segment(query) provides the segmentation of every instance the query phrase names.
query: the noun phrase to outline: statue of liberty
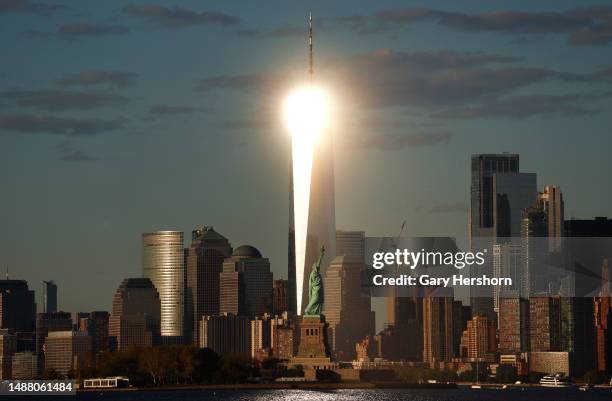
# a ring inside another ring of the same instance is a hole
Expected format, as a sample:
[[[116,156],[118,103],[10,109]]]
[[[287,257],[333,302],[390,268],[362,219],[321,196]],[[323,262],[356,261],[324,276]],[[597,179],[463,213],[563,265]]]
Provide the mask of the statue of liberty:
[[[326,249],[322,246],[320,251],[320,255],[318,260],[312,267],[309,279],[309,302],[304,313],[305,316],[317,316],[321,315],[324,299],[324,294],[320,269],[323,257]]]

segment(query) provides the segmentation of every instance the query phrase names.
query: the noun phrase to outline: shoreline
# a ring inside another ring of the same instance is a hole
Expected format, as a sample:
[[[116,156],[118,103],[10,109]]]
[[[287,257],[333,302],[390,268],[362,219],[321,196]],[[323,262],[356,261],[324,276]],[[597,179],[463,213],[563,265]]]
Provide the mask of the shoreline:
[[[471,386],[477,385],[484,389],[513,389],[546,388],[536,384],[530,383],[516,384],[461,382],[439,383],[412,383],[390,382],[346,382],[342,383],[320,382],[302,382],[300,383],[272,383],[258,384],[254,383],[228,384],[177,385],[150,387],[108,388],[81,388],[76,391],[81,392],[129,392],[134,391],[138,392],[157,391],[219,391],[270,390],[331,390],[354,389],[368,390],[387,389],[471,389]],[[609,385],[597,385],[592,388],[602,388],[611,389]],[[570,389],[580,388],[579,383],[565,388]]]

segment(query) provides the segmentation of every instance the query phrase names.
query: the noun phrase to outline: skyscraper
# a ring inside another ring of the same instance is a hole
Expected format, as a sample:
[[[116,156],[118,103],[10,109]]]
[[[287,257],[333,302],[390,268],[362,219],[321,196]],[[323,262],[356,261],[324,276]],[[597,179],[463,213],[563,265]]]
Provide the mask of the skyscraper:
[[[549,251],[559,251],[561,246],[561,237],[563,236],[564,224],[564,205],[563,196],[559,186],[552,185],[544,186],[543,192],[539,194],[539,200],[542,204],[547,217],[547,233],[549,245]]]
[[[13,329],[19,332],[33,332],[35,328],[36,303],[33,290],[29,290],[26,280],[7,280],[0,280],[0,328]]]
[[[290,296],[289,291],[288,280],[277,279],[273,281],[272,309],[273,314],[279,315],[285,312],[290,310],[289,305],[289,298]]]
[[[79,331],[87,331],[92,339],[92,352],[95,353],[109,351],[109,322],[110,316],[107,311],[94,311],[87,314],[87,317],[79,322]]]
[[[509,354],[529,351],[529,304],[527,299],[519,297],[518,291],[506,291],[501,293],[499,301],[499,346],[500,352]]]
[[[429,292],[423,300],[423,361],[433,367],[436,363],[450,361],[454,357],[453,330],[453,293],[452,289],[436,289],[435,293]]]
[[[334,198],[333,141],[331,132],[305,132],[307,127],[294,127],[292,134],[290,177],[289,267],[288,277],[290,289],[296,288],[295,312],[300,315],[308,302],[308,279],[312,265],[318,258],[321,245],[327,249],[322,264],[322,272],[335,256],[335,203]],[[310,80],[312,85],[313,77],[313,44],[311,23],[310,36],[308,42],[310,53]],[[318,107],[306,102],[305,107]],[[303,115],[308,115],[310,110],[303,110]],[[295,262],[291,259],[293,252],[295,256]],[[293,299],[290,305],[293,309]]]
[[[160,301],[158,292],[150,279],[146,278],[129,278],[122,281],[114,296],[112,311],[109,323],[109,335],[118,350],[125,350],[131,346],[150,346],[158,344],[160,335]]]
[[[155,232],[142,234],[142,261],[143,277],[149,278],[153,283],[159,294],[161,305],[161,324],[160,330],[163,342],[178,342],[184,334],[184,268],[184,256],[183,231],[157,231]]]
[[[44,308],[43,312],[57,312],[57,285],[52,281],[43,281],[43,308]]]
[[[483,237],[490,237],[495,235],[494,230],[495,223],[494,206],[496,194],[494,187],[494,175],[500,173],[519,173],[519,154],[477,154],[472,156],[471,163],[471,191],[470,214],[470,238]]]
[[[44,347],[45,339],[50,332],[57,331],[63,331],[72,330],[73,327],[71,314],[68,312],[63,312],[58,312],[40,313],[37,315],[36,326],[36,351],[38,355],[42,357]]]
[[[535,173],[522,173],[518,172],[506,173],[497,172],[493,176],[493,192],[495,196],[493,198],[494,234],[497,238],[497,243],[502,242],[502,238],[507,237],[520,237],[522,214],[524,209],[531,206],[536,202],[537,196],[537,182]]]
[[[223,263],[223,269],[220,275],[220,299],[219,312],[252,317],[264,315],[271,312],[272,304],[272,289],[273,275],[270,271],[270,264],[268,259],[263,257],[257,249],[251,246],[243,245],[234,250],[231,257],[226,259]]]
[[[542,296],[538,296],[529,298],[529,310],[530,350],[533,352],[541,352],[560,351],[561,347],[561,327],[560,304],[560,298],[556,297]]]
[[[329,325],[328,336],[330,348],[338,360],[353,360],[355,356],[355,346],[358,341],[369,335],[374,335],[374,314],[371,310],[370,298],[361,293],[361,278],[360,274],[363,267],[363,259],[353,255],[343,255],[335,258],[330,264],[325,275],[324,286],[325,300],[323,312]]]
[[[186,333],[192,337],[192,341],[197,344],[199,340],[200,321],[204,315],[215,315],[219,314],[220,294],[219,274],[222,270],[223,261],[232,255],[232,247],[228,240],[209,226],[205,226],[192,232],[192,241],[187,255],[186,310],[187,320]]]
[[[75,371],[81,367],[93,362],[90,358],[91,346],[91,340],[87,332],[73,331],[57,331],[49,333],[45,340],[46,349],[45,350],[45,370],[49,371],[53,370],[63,377],[67,377],[70,371]]]
[[[224,313],[216,316],[205,316],[199,321],[200,331],[199,343],[200,348],[209,348],[218,353],[250,353],[250,319],[245,316],[238,316],[231,314]]]
[[[472,359],[480,360],[482,358],[490,357],[492,361],[497,348],[496,343],[496,330],[495,323],[487,319],[487,317],[482,315],[477,315],[467,322],[467,327],[462,337],[461,342],[462,356]]]

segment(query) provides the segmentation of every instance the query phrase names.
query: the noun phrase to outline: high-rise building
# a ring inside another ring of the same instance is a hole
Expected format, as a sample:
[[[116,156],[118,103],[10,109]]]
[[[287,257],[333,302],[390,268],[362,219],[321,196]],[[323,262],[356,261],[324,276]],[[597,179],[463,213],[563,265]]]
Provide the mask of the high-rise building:
[[[370,297],[361,293],[361,272],[363,268],[363,259],[353,254],[348,255],[337,256],[330,264],[325,274],[324,287],[325,300],[323,312],[329,325],[328,332],[328,338],[331,349],[336,358],[340,360],[354,360],[356,343],[365,337],[374,334],[375,327],[374,314],[371,310],[371,302]]]
[[[560,325],[559,344],[560,350],[570,352],[572,356],[572,368],[575,374],[582,375],[588,371],[595,369],[597,365],[596,356],[596,332],[594,312],[594,298],[580,297],[561,297],[559,300],[559,309]]]
[[[471,193],[468,232],[469,248],[473,250],[477,248],[489,248],[496,243],[498,236],[509,236],[512,232],[512,220],[519,217],[511,216],[511,211],[517,209],[510,204],[510,198],[507,194],[508,188],[512,187],[512,179],[508,178],[508,186],[500,182],[496,183],[495,175],[519,174],[519,154],[476,154],[471,157]],[[471,288],[470,301],[473,315],[484,314],[492,320],[495,320],[493,293],[483,289]],[[479,269],[471,269],[474,275],[492,275],[492,265],[487,263]],[[497,187],[501,186],[505,188],[499,188],[500,197],[498,197]],[[515,198],[522,198],[520,195]]]
[[[149,278],[153,283],[159,294],[161,306],[161,324],[160,329],[162,342],[172,343],[180,341],[184,334],[184,291],[185,287],[184,278],[185,277],[183,231],[157,231],[142,234],[142,265],[143,277]]]
[[[224,313],[216,316],[204,316],[200,321],[200,331],[199,344],[200,348],[208,348],[220,354],[227,353],[239,353],[250,354],[250,321],[248,317],[244,316],[238,316],[231,314]]]
[[[494,211],[496,199],[496,194],[494,186],[494,175],[499,174],[519,173],[519,154],[477,154],[472,156],[471,163],[471,191],[470,214],[470,238],[483,237],[492,237],[496,235],[494,229],[496,222],[496,217]]]
[[[462,337],[460,347],[462,356],[472,360],[480,360],[484,358],[494,359],[494,355],[497,350],[495,322],[491,321],[484,315],[477,315],[467,322],[467,327]]]
[[[560,297],[540,296],[529,298],[529,328],[530,350],[533,352],[539,352],[560,351],[561,347],[561,328]]]
[[[94,311],[87,314],[87,316],[79,321],[78,331],[87,331],[92,339],[92,352],[95,353],[109,351],[110,342],[109,341],[109,324],[110,314],[106,311]]]
[[[348,255],[356,257],[361,263],[365,263],[365,231],[356,231],[336,230],[336,255],[339,256],[349,256]]]
[[[274,327],[274,332],[272,350],[272,354],[275,358],[283,360],[290,360],[295,354],[296,342],[294,341],[295,333],[295,328],[288,320],[285,324]]]
[[[542,204],[547,217],[547,234],[549,245],[549,251],[554,252],[560,251],[561,245],[561,237],[563,236],[564,226],[564,205],[563,196],[559,186],[551,185],[547,185],[539,195],[539,200]]]
[[[43,281],[43,308],[44,308],[43,312],[57,312],[57,286],[54,281],[50,281]]]
[[[270,264],[268,259],[263,257],[257,249],[251,246],[243,245],[235,249],[230,257],[223,262],[223,269],[219,276],[220,295],[219,304],[219,312],[253,317],[272,312],[272,291],[273,275],[270,271]]]
[[[518,172],[504,173],[497,173],[493,174],[493,191],[495,195],[493,198],[494,234],[498,243],[503,242],[503,237],[520,237],[521,229],[522,213],[524,209],[531,206],[536,202],[537,196],[537,179],[535,173],[522,173]]]
[[[112,312],[109,321],[109,335],[112,339],[113,345],[119,350],[124,350],[132,346],[151,346],[159,343],[160,331],[160,301],[158,292],[150,279],[146,278],[128,278],[123,281],[115,293],[113,300]]]
[[[0,329],[0,379],[4,380],[8,380],[12,378],[12,359],[16,351],[17,347],[16,335],[9,333],[9,329]]]
[[[292,294],[291,305],[293,310],[293,288],[296,293],[295,312],[301,315],[308,302],[308,279],[313,263],[318,260],[320,247],[324,246],[326,250],[325,257],[322,263],[322,273],[336,254],[335,202],[334,187],[334,155],[332,135],[321,127],[323,132],[305,132],[305,126],[292,126],[290,173],[289,251],[288,277]],[[312,36],[310,41],[311,57],[310,69],[311,75],[313,70],[312,55]],[[305,101],[305,107],[314,107]]]
[[[186,308],[187,323],[186,330],[187,335],[192,336],[192,341],[197,344],[199,340],[199,322],[204,315],[213,316],[219,314],[220,292],[220,279],[219,275],[222,270],[223,261],[232,255],[232,248],[227,238],[215,231],[213,227],[206,226],[192,231],[192,242],[187,255]]]
[[[493,277],[507,277],[512,279],[512,285],[508,286],[494,286],[493,290],[494,298],[494,307],[495,311],[499,311],[500,294],[505,291],[514,291],[522,297],[529,297],[529,276],[527,270],[527,264],[525,259],[524,244],[521,242],[505,242],[505,243],[493,245]]]
[[[74,331],[70,330],[68,331],[60,331],[50,332],[45,340],[45,370],[50,371],[54,371],[62,377],[66,377],[71,371],[75,371],[82,367],[93,363],[91,356],[91,339],[86,332]]]
[[[50,332],[61,331],[68,331],[73,329],[72,315],[68,312],[63,312],[40,313],[37,315],[36,324],[36,352],[41,359],[39,366],[43,368],[42,359],[44,356],[43,350],[46,338]]]
[[[511,354],[529,351],[529,304],[527,298],[520,298],[517,291],[507,291],[501,293],[499,301],[499,348],[501,353]]]
[[[272,316],[265,314],[261,317],[257,316],[250,320],[250,354],[252,358],[256,359],[258,355],[261,355],[261,351],[267,351],[262,353],[265,355],[274,355],[273,347],[277,341],[275,337],[278,335],[278,329],[283,328],[288,326],[289,322],[287,318],[287,314]]]
[[[37,378],[39,371],[39,359],[36,354],[29,351],[19,352],[14,354],[12,360],[12,380],[29,380]]]
[[[273,314],[278,315],[289,311],[289,296],[290,298],[288,280],[280,279],[273,280],[272,308]]]
[[[423,361],[431,366],[435,366],[438,362],[448,362],[454,357],[453,330],[453,293],[452,289],[436,289],[434,293],[427,293],[423,301]]]
[[[599,296],[595,298],[594,310],[596,339],[595,337],[596,349],[597,367],[598,371],[605,371],[612,370],[612,304],[611,300],[612,294],[612,289],[610,283],[610,270],[607,258],[602,265],[602,284]]]
[[[36,308],[34,291],[29,289],[26,280],[0,280],[0,329],[13,329],[19,332],[33,332],[35,328],[35,322]]]

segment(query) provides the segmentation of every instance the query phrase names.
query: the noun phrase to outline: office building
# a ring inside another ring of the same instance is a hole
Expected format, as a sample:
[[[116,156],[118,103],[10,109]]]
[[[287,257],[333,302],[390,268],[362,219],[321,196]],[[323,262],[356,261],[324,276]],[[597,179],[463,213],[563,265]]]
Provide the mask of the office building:
[[[358,259],[360,262],[365,264],[365,231],[356,231],[336,230],[336,256],[352,256]]]
[[[494,235],[497,239],[498,243],[504,242],[502,238],[511,237],[520,237],[521,233],[521,228],[522,214],[524,209],[533,205],[537,199],[537,179],[535,173],[521,173],[517,172],[507,173],[498,172],[493,175],[493,193],[496,195],[493,197]]]
[[[290,311],[301,315],[308,302],[308,279],[313,263],[318,260],[320,249],[323,245],[326,250],[322,265],[322,272],[324,272],[329,263],[336,256],[335,200],[334,189],[334,173],[333,169],[334,157],[332,135],[324,131],[318,140],[313,143],[309,138],[311,133],[295,133],[292,137],[292,148],[290,169],[289,253],[288,277],[291,296],[291,306],[295,305],[295,310]],[[293,302],[293,289],[295,289],[295,302]]]
[[[220,295],[219,304],[219,312],[250,317],[260,316],[266,313],[270,313],[272,309],[272,291],[273,275],[270,269],[269,259],[263,257],[257,249],[251,246],[243,245],[234,250],[231,257],[224,260],[223,269],[219,276],[219,291]]]
[[[559,351],[561,348],[561,332],[560,297],[538,296],[529,298],[529,328],[530,350],[533,352],[544,352]]]
[[[29,289],[26,280],[12,280],[6,279],[0,281],[0,329],[13,329],[19,332],[33,332],[35,329],[35,322],[36,308],[34,291]]]
[[[200,321],[200,333],[199,344],[200,348],[209,348],[219,354],[228,353],[242,353],[246,355],[250,355],[250,319],[245,316],[238,316],[231,314],[224,313],[216,316],[204,316]]]
[[[497,343],[495,322],[491,321],[484,315],[477,315],[467,322],[467,327],[462,336],[460,348],[462,357],[477,361],[486,360],[494,360],[494,356],[497,350]]]
[[[273,314],[278,315],[289,311],[289,296],[290,298],[288,280],[278,279],[273,281],[272,308]]]
[[[150,346],[159,344],[160,338],[160,301],[158,293],[151,280],[147,278],[128,278],[123,281],[115,293],[113,300],[112,312],[109,321],[109,335],[112,339],[113,345],[118,350],[125,350],[132,346]]]
[[[36,352],[41,358],[44,356],[43,351],[46,338],[50,332],[59,331],[68,331],[73,329],[72,315],[68,312],[63,312],[38,313],[36,321]]]
[[[43,308],[44,308],[43,312],[57,312],[57,285],[52,281],[43,281]]]
[[[185,285],[184,281],[185,273],[183,231],[156,231],[142,234],[142,267],[143,277],[148,278],[152,281],[159,294],[161,306],[161,317],[160,330],[162,342],[170,344],[180,342],[184,334],[184,315]]]
[[[509,354],[516,353],[525,352],[529,350],[529,303],[527,299],[519,297],[517,291],[506,291],[501,294],[499,301],[499,346],[500,352]]]
[[[69,373],[77,370],[82,367],[89,365],[93,365],[93,360],[91,356],[91,339],[86,332],[67,330],[69,331],[60,331],[50,332],[45,340],[45,371],[54,371],[62,377],[67,377]]]
[[[539,195],[539,202],[542,203],[542,207],[546,214],[547,220],[547,234],[549,245],[549,251],[554,252],[559,252],[561,249],[561,238],[564,234],[564,205],[563,196],[559,186],[551,185],[547,185]]]
[[[423,299],[423,361],[433,367],[440,362],[450,362],[454,356],[453,331],[453,293],[452,289],[436,289],[434,293],[426,293]]]
[[[346,361],[353,360],[355,356],[355,344],[366,336],[374,334],[375,327],[374,314],[371,310],[371,301],[369,296],[362,294],[361,289],[361,272],[363,268],[363,259],[358,256],[349,254],[335,257],[331,262],[325,274],[324,285],[325,302],[323,308],[323,313],[329,326],[328,331],[328,339],[331,350],[336,359]]]
[[[610,282],[610,273],[609,262],[606,258],[602,266],[602,284],[599,296],[595,298],[594,309],[596,341],[596,356],[597,370],[605,372],[612,369],[612,304],[611,300],[612,294]]]
[[[28,380],[37,379],[39,372],[39,359],[35,353],[28,351],[20,352],[14,354],[12,358],[12,380]]]
[[[87,331],[92,339],[92,352],[95,353],[109,351],[110,342],[109,341],[109,326],[110,314],[106,311],[93,311],[79,320],[79,324],[78,331]]]
[[[5,380],[10,380],[12,377],[11,371],[12,369],[12,359],[16,351],[17,347],[16,335],[9,333],[9,329],[0,329],[0,379]]]
[[[220,279],[219,275],[222,270],[224,260],[232,255],[232,248],[228,240],[212,228],[206,226],[192,231],[192,242],[187,252],[186,312],[187,320],[186,333],[192,337],[193,342],[197,344],[199,340],[199,322],[204,315],[213,316],[219,314],[220,292]]]

